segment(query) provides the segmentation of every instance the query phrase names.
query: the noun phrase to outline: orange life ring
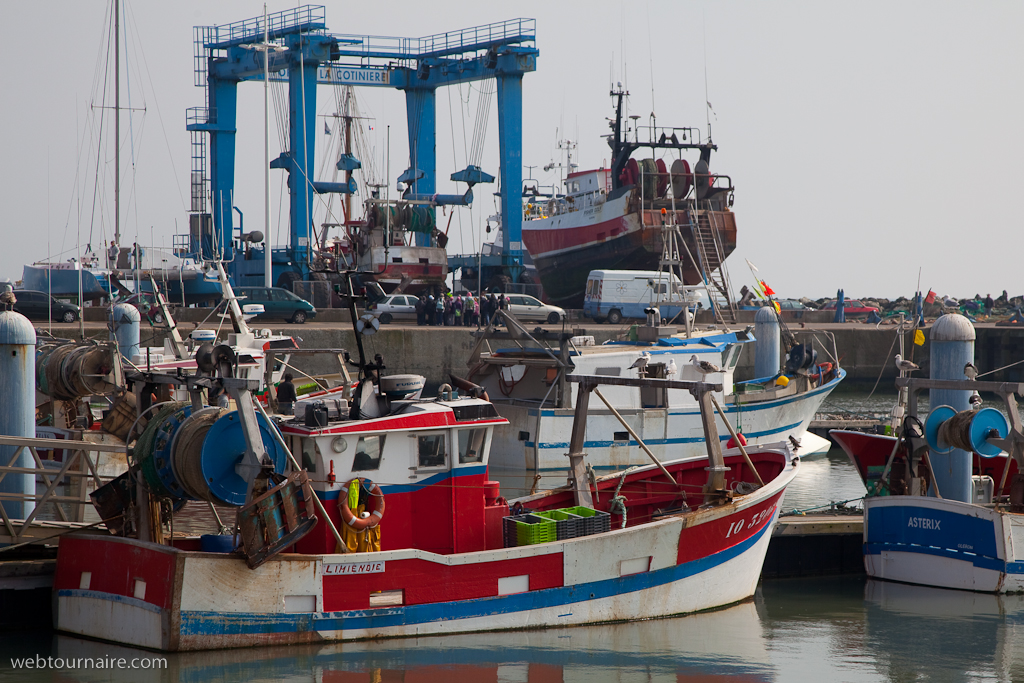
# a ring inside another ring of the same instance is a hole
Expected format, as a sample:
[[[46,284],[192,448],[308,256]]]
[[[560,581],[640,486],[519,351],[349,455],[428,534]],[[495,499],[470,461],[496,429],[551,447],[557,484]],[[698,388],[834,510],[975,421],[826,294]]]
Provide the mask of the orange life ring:
[[[372,501],[368,505],[372,504],[373,508],[367,518],[357,518],[348,505],[348,491],[352,481],[347,482],[339,497],[339,508],[342,519],[345,523],[357,531],[361,531],[378,526],[384,514],[385,508],[385,502],[384,497],[378,485],[373,484],[369,490]]]
[[[833,368],[833,364],[829,362],[825,362],[818,365],[819,372],[810,376],[813,381],[823,381],[824,376],[828,374]]]

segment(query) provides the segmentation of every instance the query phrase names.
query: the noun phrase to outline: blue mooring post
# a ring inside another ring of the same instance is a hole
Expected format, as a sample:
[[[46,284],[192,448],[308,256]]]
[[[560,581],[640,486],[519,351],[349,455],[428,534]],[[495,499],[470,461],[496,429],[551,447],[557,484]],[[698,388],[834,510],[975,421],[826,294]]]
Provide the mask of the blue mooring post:
[[[965,380],[964,369],[966,363],[974,361],[974,346],[976,335],[974,327],[966,317],[958,314],[946,314],[937,319],[931,330],[930,379]],[[954,449],[945,455],[933,452],[929,455],[939,493],[943,498],[965,502],[972,502],[972,454],[960,449]],[[932,409],[946,404],[959,412],[969,409],[970,390],[931,390],[929,400]]]
[[[114,306],[111,312],[113,335],[118,347],[118,350],[122,357],[130,361],[140,353],[140,326],[141,316],[137,309],[129,304],[119,304]]]
[[[781,353],[780,329],[776,312],[772,307],[766,306],[759,309],[755,315],[755,363],[754,374],[755,378],[775,377],[779,373]]]
[[[837,292],[837,296],[836,311],[834,319],[834,323],[845,323],[844,298],[844,290],[840,289]]]
[[[36,335],[31,322],[21,314],[11,311],[1,311],[0,316],[0,435],[35,438],[35,355]],[[15,474],[10,472],[0,482],[0,493],[35,496],[35,475],[31,473]],[[25,447],[11,463],[17,448],[13,446],[0,446],[0,465],[24,468],[34,468],[32,453]],[[5,500],[1,503],[7,515],[11,518],[25,520],[35,507],[35,500]]]

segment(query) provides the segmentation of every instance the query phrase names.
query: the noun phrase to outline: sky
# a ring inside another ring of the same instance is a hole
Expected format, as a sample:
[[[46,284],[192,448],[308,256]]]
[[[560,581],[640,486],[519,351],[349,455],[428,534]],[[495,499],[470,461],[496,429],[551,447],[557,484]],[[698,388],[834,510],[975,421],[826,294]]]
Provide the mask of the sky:
[[[621,81],[630,92],[629,109],[645,122],[654,111],[659,125],[698,127],[719,146],[710,169],[733,178],[739,244],[727,263],[734,289],[752,281],[746,258],[780,297],[826,297],[844,287],[847,297],[908,297],[918,288],[958,296],[1024,292],[1019,258],[1024,146],[1024,93],[1019,82],[1024,69],[1024,2],[698,2],[667,1],[438,2],[331,3],[326,10],[327,25],[333,33],[416,37],[527,16],[537,21],[538,70],[524,76],[524,166],[542,186],[559,183],[559,169],[542,167],[565,158],[558,141],[571,140],[580,169],[596,168],[609,161],[606,118],[613,115],[610,84]],[[112,95],[103,96],[108,3],[102,0],[22,2],[0,1],[0,18],[10,29],[0,47],[7,65],[0,78],[5,104],[0,109],[0,134],[5,161],[0,171],[4,249],[0,250],[0,279],[19,279],[25,262],[76,257],[79,244],[109,242],[113,232],[113,146],[98,155],[97,128],[112,126]],[[127,65],[122,83],[122,130],[122,242],[168,247],[187,224],[190,152],[184,109],[203,105],[203,90],[193,85],[193,26],[224,24],[263,14],[263,3],[229,0],[126,1]],[[246,230],[263,229],[263,88],[256,82],[240,85],[235,204],[244,213]],[[390,187],[409,164],[404,95],[392,89],[360,88],[357,92],[378,176],[390,168]],[[446,176],[466,166],[477,115],[478,90],[464,85],[437,91],[438,192],[463,192]],[[486,237],[486,218],[495,212],[493,186],[477,186],[475,205],[451,216],[449,253],[472,253]],[[482,168],[498,174],[497,105],[491,104]],[[274,235],[288,212],[281,207],[283,171],[271,172]],[[333,86],[318,87],[318,114],[328,116],[338,110]],[[318,161],[328,152],[329,136],[317,134]],[[271,157],[281,150],[272,112]],[[270,1],[270,13],[296,5]]]

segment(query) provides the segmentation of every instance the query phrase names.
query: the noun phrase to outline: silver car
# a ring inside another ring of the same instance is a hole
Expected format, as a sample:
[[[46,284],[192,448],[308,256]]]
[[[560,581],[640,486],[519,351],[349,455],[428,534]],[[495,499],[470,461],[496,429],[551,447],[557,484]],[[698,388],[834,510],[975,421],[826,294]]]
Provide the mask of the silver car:
[[[517,319],[544,322],[554,324],[564,319],[565,315],[564,309],[544,303],[532,296],[516,294],[505,294],[509,301],[509,310]]]
[[[375,313],[382,324],[387,324],[395,320],[416,320],[415,306],[419,297],[410,295],[397,294],[387,296],[369,307]]]

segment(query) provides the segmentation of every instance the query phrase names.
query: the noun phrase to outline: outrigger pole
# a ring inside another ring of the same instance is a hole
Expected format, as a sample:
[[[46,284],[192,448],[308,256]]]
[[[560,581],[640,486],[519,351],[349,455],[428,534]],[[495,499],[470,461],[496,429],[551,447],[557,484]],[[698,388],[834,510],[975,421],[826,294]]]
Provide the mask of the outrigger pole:
[[[586,471],[584,446],[590,394],[600,385],[647,387],[666,389],[682,389],[690,392],[699,403],[709,462],[708,480],[704,487],[704,504],[713,504],[729,498],[730,493],[725,486],[725,473],[730,470],[725,465],[719,437],[714,421],[713,392],[723,392],[723,385],[701,382],[647,378],[634,378],[582,375],[566,376],[567,382],[579,384],[575,405],[575,410],[568,457],[570,461],[570,484],[573,488],[576,505],[593,508],[593,501]]]

